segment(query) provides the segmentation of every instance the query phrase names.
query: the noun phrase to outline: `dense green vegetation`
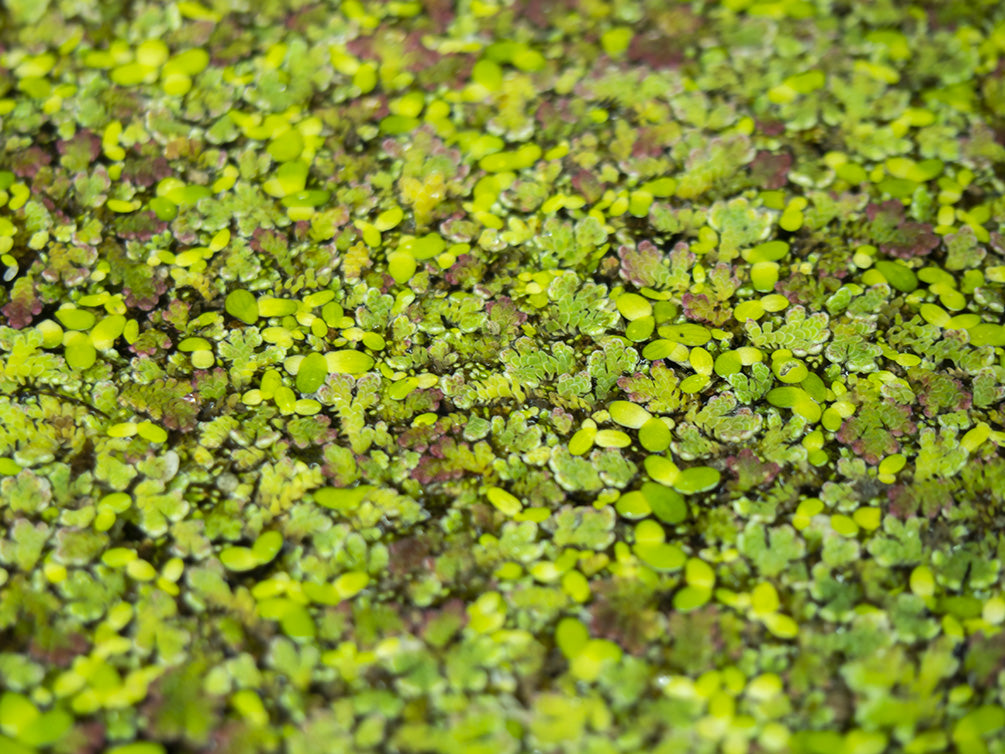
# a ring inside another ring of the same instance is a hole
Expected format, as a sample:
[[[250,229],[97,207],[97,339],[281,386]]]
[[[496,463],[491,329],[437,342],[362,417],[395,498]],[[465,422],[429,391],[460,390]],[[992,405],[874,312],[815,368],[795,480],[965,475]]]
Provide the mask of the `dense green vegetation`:
[[[1005,752],[1005,455],[1005,6],[998,2],[499,0],[287,1],[6,0],[0,44],[0,753],[79,754],[405,752],[512,754]]]

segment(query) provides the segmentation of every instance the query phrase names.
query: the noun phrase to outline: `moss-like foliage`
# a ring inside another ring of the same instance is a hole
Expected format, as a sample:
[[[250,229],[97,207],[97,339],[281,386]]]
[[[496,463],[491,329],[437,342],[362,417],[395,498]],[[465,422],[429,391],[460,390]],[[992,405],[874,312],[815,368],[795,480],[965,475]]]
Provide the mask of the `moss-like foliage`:
[[[598,1],[7,0],[0,39],[0,752],[121,754],[371,752],[510,753],[1005,752],[1005,518],[1005,6],[992,0],[852,3],[844,0]]]

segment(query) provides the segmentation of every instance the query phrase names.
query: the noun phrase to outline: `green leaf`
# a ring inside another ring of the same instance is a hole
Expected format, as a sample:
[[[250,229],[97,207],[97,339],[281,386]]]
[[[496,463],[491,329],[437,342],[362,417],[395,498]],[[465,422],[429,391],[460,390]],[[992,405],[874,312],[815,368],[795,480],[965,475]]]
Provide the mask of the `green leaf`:
[[[76,371],[83,371],[93,366],[96,360],[96,351],[90,338],[83,332],[68,332],[64,338],[65,358],[68,365]]]
[[[665,523],[675,525],[684,521],[688,515],[687,505],[680,493],[676,490],[658,483],[650,482],[645,482],[640,489],[655,516]]]
[[[374,358],[362,351],[350,350],[342,350],[340,351],[330,352],[325,355],[328,371],[333,374],[345,374],[353,376],[359,376],[369,371],[375,363]]]
[[[697,466],[681,470],[673,484],[674,489],[681,494],[688,495],[709,491],[717,487],[721,478],[720,472],[713,468],[705,466]]]
[[[74,717],[60,707],[44,712],[23,726],[19,738],[21,742],[36,747],[49,747],[62,739],[73,725]]]
[[[311,352],[301,361],[296,376],[296,386],[298,391],[302,393],[313,393],[323,385],[328,375],[328,362],[325,356],[316,352]]]
[[[25,695],[14,692],[8,691],[0,695],[0,730],[20,740],[23,733],[34,720],[39,717],[40,713],[38,709]]]
[[[252,553],[260,565],[272,561],[279,553],[283,546],[283,535],[278,531],[273,530],[261,534],[256,540],[252,547]]]
[[[259,317],[259,311],[257,299],[249,291],[242,289],[235,289],[228,294],[225,301],[225,309],[227,313],[236,318],[249,325],[255,324]]]
[[[251,570],[259,566],[261,563],[255,552],[250,548],[238,546],[232,546],[223,549],[219,554],[220,562],[229,570],[237,572],[242,572]]]

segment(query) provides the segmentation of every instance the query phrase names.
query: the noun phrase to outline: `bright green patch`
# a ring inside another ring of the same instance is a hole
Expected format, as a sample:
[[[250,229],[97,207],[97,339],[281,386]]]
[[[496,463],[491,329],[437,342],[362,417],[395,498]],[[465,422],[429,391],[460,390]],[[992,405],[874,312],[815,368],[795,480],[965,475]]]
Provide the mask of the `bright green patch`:
[[[243,289],[237,289],[232,291],[227,295],[225,303],[225,309],[227,313],[236,318],[249,325],[253,325],[258,320],[259,314],[258,303],[254,296],[248,291]]]
[[[697,466],[682,470],[673,483],[674,489],[681,494],[690,495],[709,491],[715,489],[719,484],[722,474],[717,470],[707,466]]]

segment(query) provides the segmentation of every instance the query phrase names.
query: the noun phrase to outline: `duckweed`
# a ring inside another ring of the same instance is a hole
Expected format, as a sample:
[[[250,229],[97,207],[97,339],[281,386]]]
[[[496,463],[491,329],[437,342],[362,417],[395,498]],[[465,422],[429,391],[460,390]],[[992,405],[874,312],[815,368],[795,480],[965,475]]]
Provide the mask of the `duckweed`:
[[[640,519],[649,515],[653,511],[646,496],[641,491],[631,491],[620,496],[616,502],[615,507],[619,515],[630,520]]]
[[[1000,347],[1005,347],[1005,325],[1001,324],[985,323],[980,323],[967,328],[969,339],[972,345],[979,347],[985,346]],[[964,329],[960,327],[953,327],[952,320],[949,325],[955,329]]]
[[[499,511],[508,516],[514,516],[522,510],[523,506],[519,499],[510,493],[503,489],[498,487],[490,487],[485,494],[487,498]]]
[[[875,267],[889,284],[897,290],[905,293],[909,293],[917,289],[918,285],[918,280],[913,270],[905,265],[897,262],[886,260],[876,260]]]
[[[343,512],[349,512],[356,509],[373,489],[369,484],[350,488],[322,487],[314,491],[313,496],[315,502],[327,508]]]
[[[0,751],[159,754],[169,751],[699,751],[994,751],[1005,723],[999,674],[1005,613],[999,557],[1005,370],[1001,3],[929,3],[919,8],[803,2],[653,3],[263,3],[250,15],[217,3],[35,3],[7,2],[0,37],[0,388]]]
[[[649,476],[655,481],[668,486],[673,486],[680,474],[680,469],[672,461],[665,457],[657,455],[647,456],[644,462],[645,469]]]
[[[688,510],[685,501],[679,492],[661,484],[647,482],[642,485],[641,492],[653,514],[666,524],[675,525],[681,523],[687,518]]]
[[[328,361],[324,355],[316,352],[312,352],[304,357],[297,367],[296,378],[296,389],[302,393],[313,393],[323,385],[328,375]]]
[[[55,314],[56,318],[65,329],[70,330],[86,331],[91,329],[95,325],[96,321],[94,314],[88,311],[74,308],[61,308]]]
[[[652,304],[640,295],[632,293],[624,293],[617,298],[616,303],[619,312],[628,320],[632,321],[637,320],[651,316],[653,312]]]
[[[710,383],[710,375],[701,373],[688,376],[680,382],[679,388],[682,393],[689,394],[697,393],[701,391]]]
[[[259,559],[253,550],[247,547],[234,546],[226,548],[220,551],[219,556],[221,564],[229,570],[240,572],[252,570],[260,564]]]
[[[777,263],[771,262],[756,262],[751,267],[751,281],[756,291],[768,292],[773,290],[779,278],[779,267]]]
[[[669,572],[681,570],[687,558],[682,548],[674,544],[662,543],[640,543],[635,545],[634,550],[635,555],[647,566],[658,572]]]
[[[651,417],[642,424],[639,428],[638,436],[639,444],[646,450],[653,453],[660,453],[668,449],[672,441],[672,433],[665,421],[657,417]]]
[[[783,241],[776,240],[763,243],[743,252],[743,256],[746,261],[755,264],[765,262],[775,262],[782,259],[789,253],[790,245]]]
[[[629,322],[625,329],[625,337],[634,342],[639,342],[647,340],[650,338],[655,328],[655,319],[651,316],[647,316]]]
[[[680,493],[686,495],[696,494],[713,490],[720,484],[721,474],[717,469],[705,466],[697,466],[681,470],[672,483],[675,490]]]
[[[343,350],[325,353],[325,356],[328,372],[335,374],[343,374],[355,376],[362,375],[371,369],[375,362],[374,358],[365,352],[353,350]]]
[[[69,367],[77,371],[85,371],[95,364],[97,356],[95,348],[90,338],[82,332],[74,331],[65,333],[63,340],[66,362]]]
[[[628,447],[631,443],[631,439],[628,434],[617,430],[598,430],[593,440],[594,444],[603,448],[621,448]]]
[[[168,438],[168,434],[166,430],[149,421],[144,421],[136,424],[136,431],[138,435],[144,439],[154,443],[164,443]]]
[[[646,345],[642,352],[643,358],[652,361],[667,359],[678,361],[682,359],[686,359],[688,354],[688,349],[684,344],[666,339],[659,339],[652,341]]]
[[[282,534],[277,531],[270,531],[264,533],[257,538],[251,549],[254,556],[261,565],[269,562],[275,558],[282,548],[283,544]]]
[[[733,350],[723,352],[716,357],[713,364],[713,369],[716,374],[721,377],[727,377],[741,372],[743,364],[742,358],[738,352]]]
[[[593,446],[598,431],[595,425],[591,427],[584,427],[578,431],[570,438],[568,448],[570,454],[574,456],[581,456],[590,450]]]
[[[252,325],[256,323],[260,315],[257,300],[249,291],[242,289],[237,289],[230,292],[227,296],[225,302],[225,309],[227,313],[248,325]]]
[[[289,299],[267,296],[257,299],[257,316],[269,318],[274,317],[283,317],[295,314],[298,310],[298,306],[296,301]]]
[[[635,429],[639,429],[653,418],[651,414],[639,405],[626,401],[615,401],[608,407],[612,420],[624,427]]]
[[[708,342],[712,336],[708,328],[696,324],[684,323],[686,324],[668,325],[664,325],[659,328],[659,334],[663,337],[686,346],[701,346]]]
[[[713,372],[714,361],[711,355],[706,349],[700,347],[696,347],[691,349],[689,357],[689,362],[692,368],[700,375],[709,376]]]
[[[398,251],[393,253],[388,256],[388,271],[397,284],[403,285],[409,281],[414,275],[417,269],[417,262],[415,257],[411,253]]]

